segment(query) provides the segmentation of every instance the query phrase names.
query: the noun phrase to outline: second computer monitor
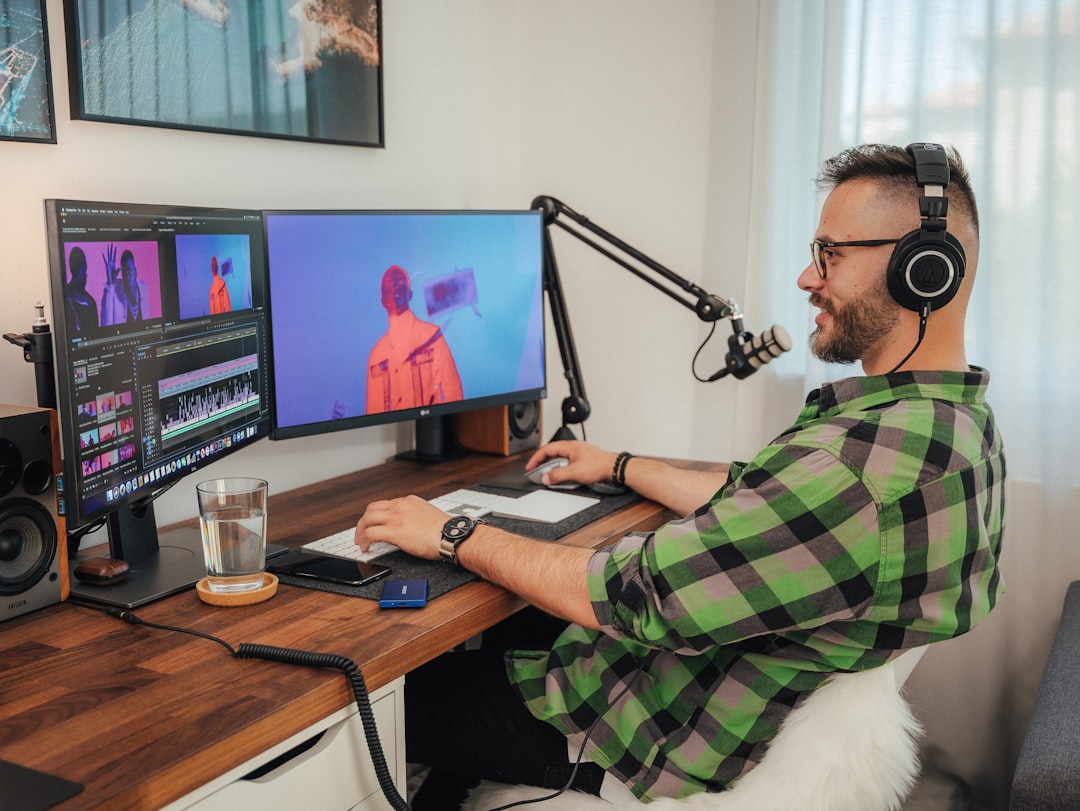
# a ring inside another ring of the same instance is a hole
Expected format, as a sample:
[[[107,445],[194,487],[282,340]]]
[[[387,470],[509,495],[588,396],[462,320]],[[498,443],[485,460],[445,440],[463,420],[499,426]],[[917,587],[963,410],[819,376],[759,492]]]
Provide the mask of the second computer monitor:
[[[278,439],[409,419],[428,423],[456,411],[535,400],[546,396],[541,215],[538,211],[268,211],[264,213],[269,271],[274,399],[272,437]]]

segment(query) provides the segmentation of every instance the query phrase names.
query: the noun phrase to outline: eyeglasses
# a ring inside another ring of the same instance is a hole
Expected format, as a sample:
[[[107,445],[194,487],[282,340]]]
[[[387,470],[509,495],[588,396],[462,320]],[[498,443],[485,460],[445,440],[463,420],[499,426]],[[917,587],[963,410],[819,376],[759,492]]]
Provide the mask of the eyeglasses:
[[[824,251],[837,247],[873,247],[891,244],[896,244],[901,240],[895,239],[872,239],[868,240],[842,241],[838,242],[824,242],[817,240],[812,241],[810,245],[813,263],[820,278],[824,280],[827,276],[827,266]]]

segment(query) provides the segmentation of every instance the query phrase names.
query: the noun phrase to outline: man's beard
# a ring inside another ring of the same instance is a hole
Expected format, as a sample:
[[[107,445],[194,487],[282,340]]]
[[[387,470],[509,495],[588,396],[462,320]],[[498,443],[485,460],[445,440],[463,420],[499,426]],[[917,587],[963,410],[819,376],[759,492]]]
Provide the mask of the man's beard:
[[[822,327],[818,326],[810,336],[809,343],[812,353],[821,360],[828,363],[850,364],[861,359],[865,353],[892,330],[898,318],[895,305],[887,298],[883,285],[881,290],[868,291],[863,297],[838,306],[815,294],[810,297],[810,304],[820,308],[830,315],[832,321],[830,333],[827,339],[822,335]]]

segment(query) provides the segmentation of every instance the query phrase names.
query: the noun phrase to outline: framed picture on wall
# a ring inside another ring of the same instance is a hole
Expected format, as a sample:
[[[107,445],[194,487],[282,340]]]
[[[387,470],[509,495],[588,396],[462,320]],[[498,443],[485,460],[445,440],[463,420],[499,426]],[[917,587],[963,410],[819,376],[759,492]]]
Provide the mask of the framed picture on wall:
[[[45,0],[4,0],[0,5],[0,139],[8,140],[56,143],[55,124],[51,86]]]
[[[78,119],[375,147],[383,147],[381,0],[65,0],[73,117]]]

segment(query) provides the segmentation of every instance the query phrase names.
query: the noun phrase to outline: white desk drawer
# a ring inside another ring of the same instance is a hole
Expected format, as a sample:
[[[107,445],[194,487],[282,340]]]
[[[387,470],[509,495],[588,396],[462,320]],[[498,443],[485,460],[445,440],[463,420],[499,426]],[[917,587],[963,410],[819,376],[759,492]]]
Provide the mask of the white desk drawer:
[[[231,811],[312,808],[329,811],[336,809],[391,809],[382,793],[369,755],[362,723],[356,707],[352,705],[295,736],[170,806],[175,809],[187,808],[197,811]],[[391,775],[403,797],[405,789],[403,679],[399,679],[373,693],[371,702],[381,743]],[[252,779],[244,779],[248,774],[320,733],[321,737],[315,744],[267,773]]]

